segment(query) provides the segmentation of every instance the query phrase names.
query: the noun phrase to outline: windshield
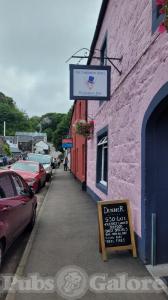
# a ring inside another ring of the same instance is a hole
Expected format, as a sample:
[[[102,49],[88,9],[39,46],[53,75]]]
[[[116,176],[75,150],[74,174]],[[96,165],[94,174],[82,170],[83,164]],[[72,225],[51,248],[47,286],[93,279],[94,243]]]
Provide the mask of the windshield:
[[[27,159],[29,160],[36,161],[43,164],[50,164],[51,162],[51,157],[46,155],[31,154],[28,154]]]
[[[16,162],[16,163],[12,165],[12,169],[15,170],[27,171],[35,173],[36,172],[38,172],[38,165],[32,163],[28,163]]]

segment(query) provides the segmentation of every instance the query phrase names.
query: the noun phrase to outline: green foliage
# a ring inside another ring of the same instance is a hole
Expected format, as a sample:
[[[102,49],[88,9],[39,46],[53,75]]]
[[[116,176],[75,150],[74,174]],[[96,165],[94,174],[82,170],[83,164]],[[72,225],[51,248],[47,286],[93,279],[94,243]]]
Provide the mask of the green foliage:
[[[3,143],[2,148],[3,153],[7,155],[7,156],[11,156],[12,154],[10,150],[10,148],[8,144],[4,144]]]
[[[40,131],[40,126],[39,125],[40,121],[40,117],[36,116],[32,116],[34,117],[29,118],[30,129],[32,132],[35,131]]]
[[[6,122],[6,135],[14,135],[16,131],[20,131],[24,130],[25,131],[29,131],[30,128],[28,116],[23,112],[18,109],[15,103],[12,98],[8,97],[7,97],[2,93],[0,93],[0,121],[1,119],[0,126],[0,135],[3,135],[3,125],[5,120]]]
[[[53,143],[55,147],[59,150],[62,150],[62,139],[69,134],[69,129],[70,123],[72,112],[72,107],[65,116],[64,114],[64,116],[58,126],[53,135]]]
[[[15,135],[15,131],[22,131],[33,132],[37,131],[42,132],[47,132],[47,138],[49,142],[54,142],[55,145],[60,147],[62,143],[62,137],[68,134],[71,115],[71,108],[67,114],[59,113],[47,113],[41,116],[42,117],[36,116],[32,116],[34,117],[29,118],[26,113],[18,109],[13,99],[4,95],[4,94],[0,92],[0,135],[3,135],[3,131],[4,121],[6,121],[6,135]]]

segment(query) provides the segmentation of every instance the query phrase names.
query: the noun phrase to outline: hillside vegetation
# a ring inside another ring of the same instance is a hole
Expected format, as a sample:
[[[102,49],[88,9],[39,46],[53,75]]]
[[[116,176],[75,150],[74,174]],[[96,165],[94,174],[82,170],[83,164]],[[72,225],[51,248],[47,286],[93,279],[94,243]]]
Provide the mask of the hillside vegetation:
[[[61,149],[61,144],[62,138],[68,134],[70,118],[71,118],[71,108],[67,114],[59,113],[53,112],[55,113],[47,113],[41,116],[42,117],[37,116],[29,117],[26,112],[20,110],[17,106],[15,101],[10,97],[5,96],[1,91],[0,93],[0,135],[3,135],[3,125],[6,120],[6,135],[15,135],[15,132],[18,131],[35,132],[33,131],[43,132],[47,133],[48,142],[52,142],[56,147],[57,149]]]

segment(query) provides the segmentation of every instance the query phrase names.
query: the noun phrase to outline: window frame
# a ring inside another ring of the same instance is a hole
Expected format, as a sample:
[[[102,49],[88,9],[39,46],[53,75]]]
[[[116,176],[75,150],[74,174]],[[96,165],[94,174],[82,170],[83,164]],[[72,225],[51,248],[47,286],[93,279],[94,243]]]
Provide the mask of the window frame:
[[[107,56],[107,32],[106,32],[103,42],[101,46],[100,53],[100,65],[103,66],[107,66],[107,59],[104,58],[104,56]],[[99,106],[100,106],[102,105],[104,101],[102,100],[99,101]]]
[[[160,9],[156,4],[156,0],[152,0],[152,34],[155,33],[155,32],[160,24],[163,20],[164,19],[164,15],[162,14],[159,15],[158,10]]]
[[[104,127],[104,128],[97,132],[97,149],[96,168],[96,187],[104,193],[107,194],[108,192],[108,150],[107,151],[107,172],[106,177],[107,175],[107,181],[104,181],[104,167],[105,153],[105,149],[108,149],[108,131],[108,126]],[[101,165],[100,162],[100,158],[101,160]],[[100,149],[101,146],[101,151]]]

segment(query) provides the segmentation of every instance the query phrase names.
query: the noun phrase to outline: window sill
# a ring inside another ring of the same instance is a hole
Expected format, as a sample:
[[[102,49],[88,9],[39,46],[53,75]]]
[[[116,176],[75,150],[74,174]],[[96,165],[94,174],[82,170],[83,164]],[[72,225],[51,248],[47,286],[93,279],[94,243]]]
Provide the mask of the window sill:
[[[103,182],[98,182],[97,184],[96,182],[96,187],[101,191],[106,194],[108,194],[108,189],[107,182],[105,186],[105,182],[101,183]]]

